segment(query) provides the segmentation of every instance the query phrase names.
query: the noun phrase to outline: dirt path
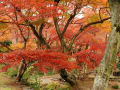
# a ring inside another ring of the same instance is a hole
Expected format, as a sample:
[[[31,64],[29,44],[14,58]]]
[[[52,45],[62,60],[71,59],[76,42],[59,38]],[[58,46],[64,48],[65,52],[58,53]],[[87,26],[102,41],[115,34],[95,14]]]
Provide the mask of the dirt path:
[[[33,90],[28,87],[24,85],[19,84],[21,83],[15,82],[17,81],[13,78],[11,78],[3,73],[0,73],[0,90]]]
[[[3,73],[0,73],[0,90],[34,90],[32,89],[31,89],[28,87],[17,82],[16,81],[14,78],[10,78],[10,77]],[[55,75],[51,76],[47,76],[40,79],[42,84],[47,84],[53,82],[60,83],[59,78],[61,77],[58,75]],[[89,80],[79,81],[79,85],[77,86],[80,86],[81,89],[79,90],[92,90],[89,88],[92,88],[93,82],[93,80],[91,80],[87,79]],[[120,81],[110,81],[109,84],[108,90],[120,90],[120,89],[115,89],[111,88],[112,86],[118,84],[116,85],[120,86]],[[73,89],[72,89],[70,90],[75,90]]]

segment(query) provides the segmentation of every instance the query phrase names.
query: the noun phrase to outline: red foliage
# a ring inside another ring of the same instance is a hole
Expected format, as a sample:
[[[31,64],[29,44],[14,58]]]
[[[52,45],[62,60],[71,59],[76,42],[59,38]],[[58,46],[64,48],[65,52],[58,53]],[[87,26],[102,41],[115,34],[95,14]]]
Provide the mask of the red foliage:
[[[43,30],[43,34],[46,39],[47,37],[46,41],[50,43],[52,43],[55,45],[51,48],[53,49],[53,47],[61,50],[58,35],[54,28],[53,22],[51,19],[51,22],[47,22],[49,21],[51,17],[55,17],[59,16],[66,17],[63,15],[66,9],[63,6],[59,5],[58,6],[54,5],[54,1],[46,0],[1,0],[0,6],[1,8],[0,7],[1,12],[8,18],[5,21],[11,22],[11,24],[14,24],[21,25],[18,27],[22,28],[22,33],[25,37],[28,32],[27,32],[30,28],[26,26],[21,26],[23,25],[24,25],[26,20],[31,21],[32,24],[37,26],[38,23],[39,25],[44,22],[46,22],[46,27],[47,27],[47,23],[50,28],[45,28],[45,30]],[[62,68],[66,68],[67,70],[71,70],[77,67],[76,62],[77,61],[72,62],[68,61],[69,56],[66,54],[61,53],[59,52],[43,50],[18,50],[8,53],[7,53],[0,55],[0,63],[4,63],[5,65],[2,69],[2,71],[6,71],[9,67],[11,67],[15,66],[20,63],[20,61],[24,59],[27,62],[31,61],[35,61],[35,63],[33,65],[43,72],[47,72],[48,69],[52,69],[56,68],[56,70],[58,70]],[[91,45],[91,41],[94,40],[96,32],[100,31],[98,30],[100,29],[95,26],[89,26],[91,27],[85,29],[84,31],[80,33],[74,42],[75,47],[80,47],[81,44],[86,43],[90,45],[90,48],[86,50],[82,50],[79,52],[75,53],[75,55],[77,58],[78,64],[86,63],[87,64],[89,68],[94,68],[94,66],[98,66],[103,55],[104,49],[105,48],[104,45],[106,44],[98,43],[100,44],[93,43]],[[73,19],[72,23],[74,22],[80,20],[79,21],[75,23],[81,23],[79,24],[69,24],[71,25],[67,28],[67,32],[65,32],[64,37],[66,43],[70,43],[73,37],[79,32],[79,28],[86,24],[87,18],[88,20],[88,15],[90,16],[94,14],[93,13],[92,11],[88,14],[88,11],[92,10],[93,9],[89,8],[84,10],[84,13],[86,13],[87,12],[82,19],[78,20],[76,19],[75,21]],[[64,28],[63,29],[64,23],[62,22],[66,22],[67,17],[65,18],[61,18],[64,19],[59,21],[60,31],[62,32]],[[70,10],[68,9],[68,11],[72,11],[73,7],[71,7]],[[21,34],[16,34],[18,38]],[[45,31],[46,29],[47,34],[45,37]],[[44,20],[42,22],[42,19],[46,19]],[[71,6],[71,5],[68,7],[69,8]],[[17,19],[15,18],[18,17]],[[58,47],[57,45],[58,43]]]
[[[44,51],[46,50],[20,50],[18,51],[19,50],[11,52],[10,53],[6,53],[2,55],[2,60],[1,58],[0,63],[4,63],[5,65],[2,69],[2,71],[6,71],[8,68],[13,67],[20,64],[20,61],[24,59],[27,62],[31,61],[35,61],[36,62],[32,65],[38,68],[39,70],[43,72],[47,72],[49,68],[50,69],[54,69],[58,70],[64,68],[68,70],[68,71],[73,69],[78,67],[76,66],[75,62],[72,62],[68,61],[69,56],[60,52],[55,52],[48,50]]]
[[[94,67],[99,65],[102,58],[104,54],[105,44],[106,43],[99,43],[95,44],[96,43],[92,44],[91,44],[89,49],[81,50],[81,51],[74,54],[75,57],[77,57],[77,61],[79,65],[82,65],[83,63],[87,64],[88,68],[90,69],[94,69]]]
[[[10,20],[14,23],[18,23],[18,24],[22,23],[26,20],[35,21],[40,19],[41,18],[48,18],[54,16],[58,16],[62,14],[62,10],[63,12],[64,10],[62,6],[56,6],[54,5],[54,1],[41,0],[37,1],[39,0],[1,0],[2,3],[0,3],[0,8],[1,6],[0,10],[4,12],[4,13],[10,17],[16,17],[15,14],[16,10],[18,12],[17,15],[17,17],[19,17],[17,20],[9,18],[9,20]],[[58,12],[58,10],[61,10],[61,12]],[[7,8],[5,7],[8,6]]]

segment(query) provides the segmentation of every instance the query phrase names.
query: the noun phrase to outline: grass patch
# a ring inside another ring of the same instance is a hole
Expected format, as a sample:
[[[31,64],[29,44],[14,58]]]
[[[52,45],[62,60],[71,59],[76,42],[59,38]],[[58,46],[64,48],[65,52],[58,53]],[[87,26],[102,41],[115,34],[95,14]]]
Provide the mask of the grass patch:
[[[6,73],[8,76],[12,77],[16,77],[17,75],[18,70],[14,68],[9,68]]]

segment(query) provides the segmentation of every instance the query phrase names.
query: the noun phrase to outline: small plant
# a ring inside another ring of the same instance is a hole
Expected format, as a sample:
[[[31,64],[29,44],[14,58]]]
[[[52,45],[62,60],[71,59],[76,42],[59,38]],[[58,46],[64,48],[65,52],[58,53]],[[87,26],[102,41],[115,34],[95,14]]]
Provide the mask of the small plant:
[[[31,66],[29,67],[28,67],[24,74],[22,78],[22,80],[27,82],[27,80],[31,77],[32,73],[32,69],[35,67]]]
[[[33,89],[34,90],[42,90],[40,84],[40,80],[38,80],[38,76],[35,75],[34,78],[35,82],[31,84],[31,86]]]
[[[54,70],[50,70],[47,74],[49,76],[53,75],[54,74]]]
[[[42,89],[44,90],[56,90],[57,88],[57,84],[55,83],[51,83],[47,85],[46,84],[45,88]]]
[[[119,60],[116,66],[117,66],[117,67],[120,71],[120,58],[117,60]]]
[[[9,68],[6,73],[8,75],[12,77],[16,77],[17,75],[17,69],[13,68]]]
[[[62,86],[56,83],[51,83],[47,85],[46,86],[46,87],[41,90],[70,90],[68,87],[68,85]]]
[[[44,73],[40,71],[37,71],[37,72],[40,77],[44,76]]]
[[[119,89],[119,86],[117,85],[113,85],[112,88],[117,89]]]

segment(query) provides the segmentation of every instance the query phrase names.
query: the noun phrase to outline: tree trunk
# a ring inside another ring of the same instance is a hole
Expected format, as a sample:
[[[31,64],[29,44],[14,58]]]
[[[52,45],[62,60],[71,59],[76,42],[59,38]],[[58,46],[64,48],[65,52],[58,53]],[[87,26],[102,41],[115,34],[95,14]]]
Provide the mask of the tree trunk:
[[[113,66],[116,62],[116,60],[119,48],[120,48],[120,0],[109,0],[110,10],[112,21],[111,31],[107,45],[103,59],[102,58],[101,63],[99,67],[98,66],[98,71],[94,81],[93,88],[93,90],[107,90],[108,82],[109,82],[109,78],[112,72]]]
[[[61,69],[60,72],[60,76],[68,83],[72,86],[76,85],[75,84],[75,81],[71,79],[66,70],[65,69]]]
[[[25,60],[22,60],[18,69],[17,78],[18,82],[20,82],[27,68],[27,64],[26,64]]]

